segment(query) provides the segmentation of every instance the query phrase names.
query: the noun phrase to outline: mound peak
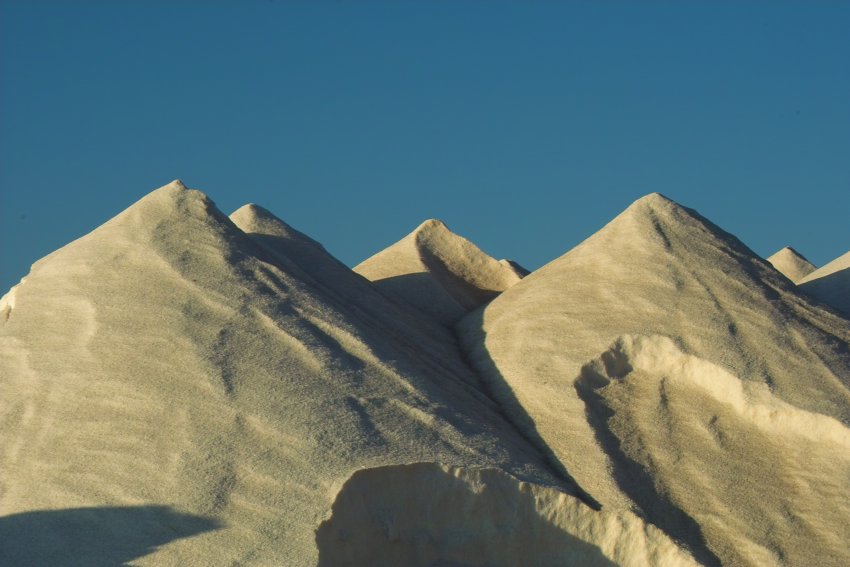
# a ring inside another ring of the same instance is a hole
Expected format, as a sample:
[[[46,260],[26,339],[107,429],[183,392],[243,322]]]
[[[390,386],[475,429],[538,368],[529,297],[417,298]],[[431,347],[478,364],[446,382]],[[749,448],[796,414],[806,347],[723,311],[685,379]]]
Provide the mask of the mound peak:
[[[435,219],[428,219],[422,222],[412,233],[421,233],[430,231],[435,230],[443,230],[451,232],[443,220],[433,218]]]
[[[466,313],[489,301],[522,278],[523,274],[512,265],[492,258],[470,241],[452,232],[445,223],[437,219],[430,219],[425,221],[403,239],[359,264],[354,270],[373,282],[377,287],[398,301],[412,305],[422,312],[445,324],[452,324]]]
[[[630,207],[641,205],[658,206],[671,206],[682,207],[677,202],[659,192],[652,192],[635,200]]]
[[[794,283],[798,283],[805,277],[812,272],[816,270],[816,266],[809,261],[800,253],[790,246],[786,246],[766,259],[770,264]]]
[[[205,194],[200,191],[191,189],[184,184],[181,180],[177,179],[147,194],[128,208],[130,209],[147,204],[157,204],[168,207],[177,208],[187,201],[208,201],[209,199]]]
[[[532,439],[538,438],[591,498],[612,509],[635,510],[678,540],[685,541],[700,561],[709,564],[762,564],[778,562],[770,555],[747,561],[737,551],[751,546],[778,551],[776,557],[818,556],[847,559],[846,549],[835,547],[825,551],[809,543],[815,531],[798,532],[786,520],[787,491],[752,484],[730,491],[730,483],[757,483],[751,460],[756,452],[774,477],[803,482],[789,451],[765,451],[736,440],[756,439],[752,417],[782,406],[806,423],[814,415],[828,416],[837,429],[850,421],[850,362],[846,356],[850,335],[846,321],[812,303],[789,281],[737,239],[697,213],[655,193],[641,199],[572,250],[538,270],[456,325],[469,357],[508,412]],[[729,388],[698,392],[721,374],[728,385],[741,383],[745,391],[764,392],[764,407],[730,410]],[[810,509],[830,510],[832,520],[850,521],[823,491],[797,497]],[[635,358],[610,345],[625,337],[648,348]],[[823,486],[837,481],[850,459],[823,473]],[[788,446],[797,446],[798,430],[788,432]],[[711,521],[712,514],[723,514],[725,527]],[[760,524],[750,521],[751,510],[759,510]],[[817,458],[837,449],[829,446]],[[705,441],[699,452],[692,448]]]
[[[115,217],[104,224],[101,228],[127,223],[134,225],[141,233],[146,233],[152,230],[160,230],[163,223],[175,221],[181,218],[185,220],[190,218],[210,225],[223,224],[230,225],[226,217],[206,194],[196,189],[190,189],[181,181],[177,179],[147,194]]]
[[[0,307],[0,470],[0,517],[37,510],[167,503],[195,517],[213,517],[223,529],[147,551],[155,564],[207,564],[316,565],[315,527],[333,503],[329,487],[339,486],[358,468],[425,461],[501,468],[518,477],[567,487],[476,387],[477,379],[462,359],[453,336],[447,329],[404,311],[309,240],[278,235],[286,225],[259,207],[242,208],[235,219],[251,221],[267,234],[240,231],[204,194],[173,182],[148,195],[99,228],[38,262],[14,296]],[[77,539],[68,527],[58,526],[46,536],[59,542],[56,557],[72,556]],[[111,526],[109,516],[93,517],[90,531],[123,534],[138,528],[137,522]],[[13,542],[11,563],[25,543]]]

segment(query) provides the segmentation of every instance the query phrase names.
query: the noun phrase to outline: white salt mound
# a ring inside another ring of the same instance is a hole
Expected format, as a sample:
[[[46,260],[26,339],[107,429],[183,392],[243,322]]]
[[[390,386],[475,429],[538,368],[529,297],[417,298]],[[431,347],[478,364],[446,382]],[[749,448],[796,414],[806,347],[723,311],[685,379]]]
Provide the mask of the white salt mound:
[[[555,476],[536,450],[502,417],[499,408],[472,385],[478,380],[464,364],[448,330],[405,312],[329,256],[318,245],[262,211],[248,209],[233,215],[251,234],[241,231],[204,195],[175,182],[157,190],[94,231],[37,262],[24,282],[5,298],[0,337],[0,564],[101,565],[315,565],[319,557],[314,532],[328,515],[338,490],[357,469],[433,460],[458,466],[499,468],[520,479],[573,490],[569,483]]]
[[[792,247],[785,247],[768,257],[767,261],[782,274],[789,278],[792,282],[797,283],[806,276],[815,270],[816,266],[810,262]]]
[[[850,317],[850,250],[848,252],[809,274],[798,282],[801,289],[842,312],[845,316]]]
[[[508,260],[498,261],[489,256],[468,240],[452,232],[440,220],[428,220],[403,239],[359,264],[353,270],[368,279],[389,296],[411,305],[440,322],[451,324],[468,312],[491,300],[500,293],[515,284],[528,272],[516,263]]]
[[[560,258],[538,270],[457,324],[469,356],[514,421],[544,450],[548,450],[591,498],[610,511],[633,511],[690,548],[697,560],[708,565],[850,565],[850,368],[850,324],[814,302],[732,236],[695,213],[656,193],[642,198],[597,233]]]
[[[657,194],[645,197],[573,250],[529,276],[511,261],[496,261],[434,220],[351,271],[310,238],[257,205],[246,205],[227,218],[206,196],[176,181],[150,194],[94,231],[35,263],[29,275],[0,299],[0,565],[178,565],[397,566],[714,565],[847,566],[850,554],[850,323],[833,310],[846,295],[848,254],[807,276],[798,288],[733,237],[696,214]]]

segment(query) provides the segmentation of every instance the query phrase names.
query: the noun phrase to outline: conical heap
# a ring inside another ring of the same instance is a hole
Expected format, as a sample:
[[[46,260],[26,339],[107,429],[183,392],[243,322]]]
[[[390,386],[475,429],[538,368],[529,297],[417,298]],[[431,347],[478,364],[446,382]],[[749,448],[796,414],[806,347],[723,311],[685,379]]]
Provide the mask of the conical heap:
[[[519,281],[527,272],[515,263],[506,260],[498,261],[489,256],[468,240],[452,232],[440,220],[428,220],[403,239],[361,263],[353,269],[368,279],[391,297],[414,306],[422,312],[445,324],[452,324],[465,314],[490,300]]]
[[[634,510],[688,546],[705,564],[763,565],[774,564],[802,565],[816,557],[819,564],[841,565],[850,562],[846,542],[850,537],[850,510],[846,496],[835,495],[849,493],[850,453],[850,359],[847,354],[850,334],[846,321],[808,301],[794,286],[736,239],[697,214],[656,193],[642,198],[597,233],[560,258],[540,269],[458,324],[470,357],[515,422],[552,455],[588,494],[604,507]]]
[[[161,564],[257,564],[316,565],[315,529],[330,511],[336,491],[355,470],[382,465],[427,461],[500,468],[518,477],[569,487],[553,476],[534,449],[499,415],[498,407],[471,385],[478,382],[464,364],[447,332],[440,336],[415,317],[408,317],[403,333],[384,318],[400,311],[373,289],[370,298],[375,315],[361,316],[362,306],[348,304],[341,289],[298,266],[301,260],[273,256],[223,215],[207,197],[176,182],[157,190],[93,232],[36,263],[0,325],[0,470],[0,517],[42,510],[89,508],[90,529],[128,535],[136,528],[98,510],[145,505],[145,525],[161,533],[167,523],[210,518],[186,533],[207,532],[163,546],[150,561]],[[30,547],[3,547],[0,559],[8,563],[38,562],[52,563],[78,551],[61,545],[73,538],[56,526],[46,532],[57,557]],[[313,258],[323,266],[333,261],[316,250]],[[297,245],[312,246],[306,238],[292,233]],[[370,285],[349,271],[350,280]],[[158,513],[172,506],[179,514]]]
[[[793,282],[797,283],[806,276],[815,270],[816,266],[810,262],[792,247],[785,247],[766,259],[775,268]]]

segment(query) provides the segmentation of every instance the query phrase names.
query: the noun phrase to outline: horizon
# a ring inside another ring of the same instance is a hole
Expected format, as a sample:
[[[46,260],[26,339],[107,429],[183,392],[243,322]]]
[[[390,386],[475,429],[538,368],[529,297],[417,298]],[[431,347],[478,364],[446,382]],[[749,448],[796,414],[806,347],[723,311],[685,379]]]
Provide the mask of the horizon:
[[[846,70],[848,3],[687,3],[526,4],[517,2],[440,4],[371,2],[357,5],[256,2],[237,4],[62,2],[5,2],[0,7],[0,178],[4,206],[0,210],[0,295],[19,282],[35,261],[98,227],[151,191],[177,178],[208,195],[226,215],[252,201],[313,238],[350,267],[396,242],[428,218],[437,218],[496,258],[509,258],[532,271],[567,252],[647,193],[660,192],[735,235],[763,259],[788,245],[820,267],[850,250],[850,161],[850,73]]]

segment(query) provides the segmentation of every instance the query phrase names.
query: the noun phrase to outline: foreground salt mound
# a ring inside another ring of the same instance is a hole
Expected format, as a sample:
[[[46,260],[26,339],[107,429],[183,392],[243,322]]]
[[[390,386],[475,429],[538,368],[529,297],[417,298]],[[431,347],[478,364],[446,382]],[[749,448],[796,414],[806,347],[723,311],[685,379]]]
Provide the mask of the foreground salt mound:
[[[785,247],[768,257],[767,261],[782,274],[789,278],[792,282],[797,283],[807,275],[816,270],[816,266],[809,261],[792,247]]]
[[[517,264],[507,260],[498,261],[489,256],[468,240],[453,233],[440,220],[428,220],[403,239],[359,264],[353,270],[368,279],[388,295],[413,306],[443,323],[451,324],[468,312],[491,300],[501,292],[515,284],[528,272]]]
[[[609,349],[583,367],[575,387],[587,406],[588,419],[619,474],[630,483],[640,508],[700,528],[724,564],[808,565],[815,556],[819,565],[850,565],[850,552],[844,544],[850,537],[848,497],[836,493],[836,483],[850,478],[850,430],[833,418],[800,409],[775,397],[765,383],[741,380],[719,366],[684,353],[666,336],[626,336],[618,338]],[[663,483],[664,497],[654,501],[650,498],[659,480]]]
[[[845,316],[850,317],[850,251],[844,254],[803,278],[798,283],[803,290],[842,312]]]
[[[847,565],[850,559],[845,541],[850,540],[850,478],[846,446],[850,414],[850,329],[846,320],[810,302],[795,286],[733,237],[693,212],[655,193],[640,200],[578,247],[534,273],[458,324],[471,360],[486,377],[492,392],[531,439],[548,448],[580,486],[605,509],[632,510],[690,548],[697,560],[707,564],[750,565]]]
[[[415,316],[405,320],[406,331],[384,317],[405,316],[376,291],[368,298],[375,312],[366,317],[343,282],[319,284],[291,246],[272,253],[222,215],[207,197],[176,182],[155,191],[98,229],[37,262],[28,277],[5,300],[0,332],[0,520],[3,533],[19,533],[34,525],[66,564],[111,564],[110,545],[83,551],[75,525],[133,543],[120,558],[141,565],[316,565],[315,529],[327,515],[338,487],[358,468],[433,460],[467,466],[502,468],[518,478],[571,488],[552,475],[537,453],[500,414],[496,405],[471,385],[477,381],[461,360],[447,331],[441,336]],[[2,541],[4,563],[28,564],[33,555],[26,538]],[[326,257],[315,260],[325,268],[333,262]],[[348,271],[348,278],[368,286],[360,277]]]
[[[429,567],[435,565],[474,567],[560,567],[567,564],[595,567],[691,566],[697,564],[662,532],[628,512],[594,511],[575,498],[553,488],[521,481],[497,469],[468,469],[433,463],[378,467],[357,471],[343,486],[334,502],[332,516],[321,525],[316,534],[320,567],[368,566],[377,567]]]

